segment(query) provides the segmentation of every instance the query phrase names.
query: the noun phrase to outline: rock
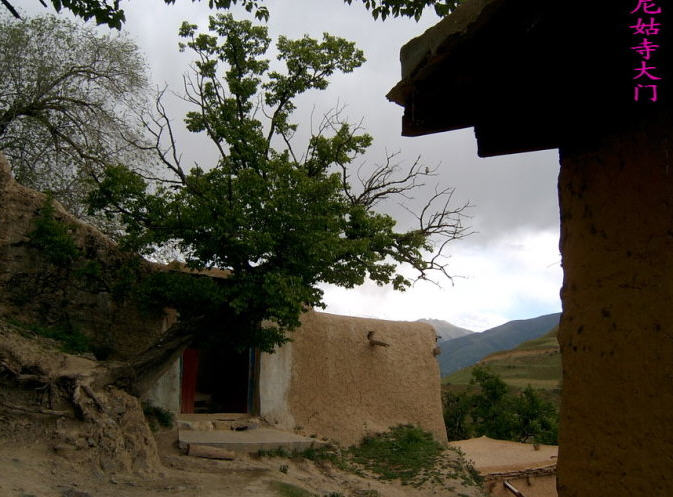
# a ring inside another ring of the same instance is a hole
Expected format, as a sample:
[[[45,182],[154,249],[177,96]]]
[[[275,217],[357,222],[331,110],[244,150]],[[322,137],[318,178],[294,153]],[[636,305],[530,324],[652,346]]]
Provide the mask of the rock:
[[[62,497],[92,497],[92,495],[87,492],[82,491],[71,488],[66,490],[62,493]]]
[[[54,452],[58,455],[64,457],[68,458],[73,455],[73,453],[77,450],[75,446],[65,443],[61,443],[63,444],[58,444],[53,447]]]
[[[75,445],[78,449],[84,449],[89,447],[89,445],[85,439],[84,438],[80,438],[76,440]]]

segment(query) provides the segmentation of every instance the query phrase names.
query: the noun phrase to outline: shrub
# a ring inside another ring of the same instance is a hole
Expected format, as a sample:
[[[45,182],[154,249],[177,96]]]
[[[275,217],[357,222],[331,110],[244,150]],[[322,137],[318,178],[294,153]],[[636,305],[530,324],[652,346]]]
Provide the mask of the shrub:
[[[149,425],[151,430],[155,432],[159,430],[160,427],[168,428],[172,428],[175,421],[175,417],[173,413],[163,408],[144,402],[142,406],[143,408],[143,412]]]
[[[61,267],[68,267],[74,260],[80,256],[80,252],[70,234],[68,225],[56,219],[54,215],[55,211],[51,197],[47,198],[34,222],[35,228],[29,235],[30,243],[33,247],[41,251],[52,264]]]

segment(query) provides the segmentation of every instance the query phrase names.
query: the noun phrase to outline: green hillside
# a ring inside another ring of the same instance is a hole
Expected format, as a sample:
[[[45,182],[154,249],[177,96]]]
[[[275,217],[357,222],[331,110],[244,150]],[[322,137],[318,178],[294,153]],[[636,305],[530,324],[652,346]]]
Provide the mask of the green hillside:
[[[558,325],[561,313],[555,313],[532,318],[512,321],[479,333],[473,333],[453,339],[438,342],[441,352],[438,358],[442,377],[448,376],[462,369],[475,364],[492,354],[511,349],[518,346],[528,340],[539,338]]]
[[[561,374],[561,357],[557,338],[558,326],[548,333],[538,338],[523,343],[513,349],[494,353],[481,360],[478,364],[487,365],[509,385],[519,388],[524,388],[529,384],[535,388],[556,391],[560,390]],[[442,383],[454,385],[468,385],[471,378],[471,372],[474,366],[460,370],[444,378]]]

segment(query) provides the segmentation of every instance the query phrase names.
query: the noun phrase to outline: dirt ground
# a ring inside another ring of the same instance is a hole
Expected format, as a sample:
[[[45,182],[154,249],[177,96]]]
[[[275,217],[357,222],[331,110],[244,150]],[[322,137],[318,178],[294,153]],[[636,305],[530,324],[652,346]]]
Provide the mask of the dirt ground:
[[[297,458],[239,456],[232,461],[207,460],[184,455],[178,447],[177,429],[161,431],[152,435],[137,399],[111,385],[96,386],[96,380],[109,371],[112,366],[60,352],[43,339],[23,334],[19,330],[0,321],[0,497],[315,497],[482,497],[481,489],[459,478],[466,475],[462,458],[454,451],[446,450],[432,473],[432,480],[417,488],[397,481],[380,481],[372,475],[359,476],[336,468],[330,463]]]
[[[466,486],[459,480],[451,480],[449,485],[425,484],[420,488],[414,488],[395,482],[385,482],[340,471],[329,464],[317,464],[308,460],[295,460],[277,457],[261,458],[242,456],[233,461],[217,461],[184,456],[177,447],[177,434],[175,430],[166,430],[156,436],[161,462],[160,466],[149,471],[127,472],[106,471],[91,464],[87,452],[96,448],[84,447],[69,451],[56,451],[47,443],[48,433],[33,422],[24,419],[25,427],[14,427],[10,435],[6,430],[0,440],[0,497],[141,497],[164,496],[187,497],[281,497],[285,495],[305,495],[284,493],[278,488],[285,484],[308,491],[309,495],[355,497],[425,497],[436,496],[459,497],[482,497],[481,490],[473,486]],[[445,457],[457,457],[454,453],[447,451]]]
[[[474,461],[474,466],[483,474],[502,472],[520,471],[545,467],[556,464],[558,455],[558,446],[525,444],[510,441],[496,440],[484,436],[482,437],[449,443],[453,446],[460,448],[470,460]]]

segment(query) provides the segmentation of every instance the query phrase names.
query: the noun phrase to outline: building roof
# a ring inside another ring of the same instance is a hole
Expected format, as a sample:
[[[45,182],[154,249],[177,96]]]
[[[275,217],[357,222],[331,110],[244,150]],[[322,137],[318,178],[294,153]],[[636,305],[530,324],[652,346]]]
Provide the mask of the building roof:
[[[671,29],[662,29],[657,38],[660,47],[655,55],[661,80],[660,99],[655,105],[633,102],[633,70],[640,60],[631,47],[638,41],[629,26],[637,21],[633,1],[583,2],[577,5],[560,0],[465,0],[454,12],[401,49],[402,80],[388,93],[387,98],[405,107],[402,135],[414,136],[475,126],[480,156],[489,156],[558,147],[568,143],[595,140],[595,136],[611,128],[624,126],[670,106],[671,99],[665,92],[669,80],[673,81],[671,64],[664,65],[671,52]],[[667,14],[667,8],[658,21],[667,26]]]

